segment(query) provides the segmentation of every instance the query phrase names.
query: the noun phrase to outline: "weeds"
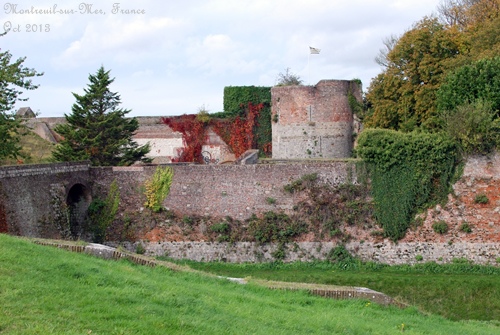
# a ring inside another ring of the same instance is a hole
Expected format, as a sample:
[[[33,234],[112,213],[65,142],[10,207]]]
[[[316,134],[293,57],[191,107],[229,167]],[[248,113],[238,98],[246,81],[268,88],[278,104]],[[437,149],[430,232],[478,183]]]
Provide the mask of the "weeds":
[[[474,203],[479,204],[487,204],[489,202],[489,198],[485,195],[487,194],[477,194],[474,199]]]
[[[449,228],[447,223],[445,221],[441,220],[442,221],[435,222],[432,226],[433,229],[436,233],[441,234],[445,234],[447,233]]]

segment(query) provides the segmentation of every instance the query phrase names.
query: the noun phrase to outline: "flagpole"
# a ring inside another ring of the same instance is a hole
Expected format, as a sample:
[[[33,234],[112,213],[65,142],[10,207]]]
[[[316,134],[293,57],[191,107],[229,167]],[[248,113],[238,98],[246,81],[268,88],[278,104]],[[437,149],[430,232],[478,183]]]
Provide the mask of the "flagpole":
[[[308,70],[308,80],[310,86],[310,55],[313,54],[318,54],[320,53],[320,49],[309,46],[308,64],[307,66]]]
[[[309,52],[308,55],[308,62],[307,66],[308,72],[308,83],[310,86],[310,58],[311,52]]]

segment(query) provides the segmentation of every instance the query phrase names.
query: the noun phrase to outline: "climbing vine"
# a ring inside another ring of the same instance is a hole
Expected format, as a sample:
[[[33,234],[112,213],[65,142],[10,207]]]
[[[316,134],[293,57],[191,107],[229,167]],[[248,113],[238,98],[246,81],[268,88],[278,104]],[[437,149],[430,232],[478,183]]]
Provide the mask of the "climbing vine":
[[[110,186],[106,199],[95,198],[88,207],[89,223],[89,227],[93,235],[93,241],[97,243],[103,243],[106,239],[106,233],[107,229],[111,224],[115,218],[119,206],[120,194],[117,183],[115,178]]]
[[[183,136],[184,147],[179,151],[179,156],[173,159],[174,162],[193,162],[202,163],[203,159],[201,154],[203,145],[206,141],[208,128],[212,128],[214,132],[222,138],[228,145],[237,158],[247,150],[254,148],[258,148],[266,153],[270,153],[270,142],[266,142],[260,149],[258,140],[263,138],[258,134],[260,113],[264,108],[264,104],[261,103],[256,105],[249,103],[245,109],[245,116],[236,116],[225,118],[210,118],[206,115],[202,118],[194,114],[175,117],[163,118],[162,121],[174,131],[181,132]]]
[[[257,145],[254,133],[258,125],[258,120],[259,112],[263,109],[263,104],[253,105],[252,103],[248,103],[245,119],[239,116],[234,118],[224,119],[212,119],[211,126],[212,124],[214,130],[230,147],[237,158],[248,149],[256,148]]]
[[[441,134],[417,133],[403,133],[391,130],[373,129],[367,129],[359,136],[357,152],[370,167],[372,193],[375,207],[375,216],[378,222],[383,228],[385,236],[395,241],[403,237],[418,211],[426,208],[445,199],[455,178],[455,172],[460,159],[455,143]]]
[[[206,122],[197,118],[197,114],[191,114],[187,115],[183,115],[174,117],[162,118],[162,122],[170,127],[173,131],[182,133],[183,137],[183,148],[178,153],[178,157],[173,158],[172,161],[177,162],[193,162],[202,163],[203,159],[201,154],[202,150],[202,146],[205,141],[206,134]]]
[[[160,212],[162,209],[162,203],[164,199],[168,196],[172,182],[174,173],[172,167],[162,167],[158,166],[155,171],[153,175],[150,179],[145,182],[145,191],[146,201],[145,206],[149,208],[155,212]]]

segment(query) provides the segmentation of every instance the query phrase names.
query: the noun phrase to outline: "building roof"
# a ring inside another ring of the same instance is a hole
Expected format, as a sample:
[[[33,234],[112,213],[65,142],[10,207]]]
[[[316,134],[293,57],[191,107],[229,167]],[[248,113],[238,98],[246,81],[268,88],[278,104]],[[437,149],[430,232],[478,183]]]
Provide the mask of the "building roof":
[[[32,110],[30,107],[22,107],[17,110],[16,115],[21,117],[24,118],[35,118],[36,116],[36,115]]]

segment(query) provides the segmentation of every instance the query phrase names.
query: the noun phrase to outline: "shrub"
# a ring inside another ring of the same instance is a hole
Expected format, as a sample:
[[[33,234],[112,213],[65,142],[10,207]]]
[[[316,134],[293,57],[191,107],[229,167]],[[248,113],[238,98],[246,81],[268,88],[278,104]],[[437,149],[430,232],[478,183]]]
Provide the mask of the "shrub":
[[[468,224],[470,223],[465,222],[463,223],[462,224],[459,229],[464,232],[467,233],[471,233],[472,231],[472,229],[470,225]]]
[[[419,254],[415,256],[415,260],[419,262],[423,260],[423,256]]]
[[[493,109],[491,103],[479,100],[459,106],[455,110],[442,113],[442,118],[444,122],[444,129],[447,133],[460,147],[463,152],[467,154],[473,154],[475,153],[486,154],[490,152],[497,146],[499,139],[500,122],[497,118],[496,113]]]
[[[344,263],[351,262],[355,259],[349,252],[345,247],[344,245],[340,244],[335,247],[331,249],[328,253],[326,257],[328,261],[335,263],[339,263],[342,262]]]
[[[292,220],[288,215],[281,213],[277,213],[270,211],[265,213],[263,217],[259,218],[254,215],[251,217],[248,230],[255,240],[260,243],[281,242],[285,243],[290,241],[294,237],[298,236],[303,233],[307,232],[307,226],[304,222]]]
[[[267,203],[271,205],[274,205],[276,203],[276,199],[271,197],[267,197],[266,200]]]
[[[435,232],[439,234],[443,234],[447,233],[449,228],[447,223],[444,221],[440,221],[433,224],[432,227]]]
[[[309,187],[316,182],[318,178],[318,174],[317,173],[313,173],[311,174],[307,174],[296,180],[292,181],[293,182],[284,186],[284,190],[289,193],[293,193],[296,192],[301,191]]]
[[[184,217],[183,215],[182,221],[184,224],[191,225],[194,223],[194,219],[190,216],[185,215]]]
[[[285,86],[302,85],[303,81],[299,76],[295,74],[290,71],[290,68],[286,68],[284,73],[279,73],[277,77],[277,82],[276,86]]]
[[[114,220],[119,207],[120,195],[117,183],[115,178],[111,184],[105,201],[99,198],[94,199],[89,206],[88,211],[89,228],[93,234],[93,242],[98,243],[103,243],[106,239],[106,232],[108,228]]]
[[[141,244],[143,243],[138,243],[136,247],[136,253],[139,254],[144,254],[146,251],[143,245]]]
[[[228,223],[226,222],[222,222],[213,225],[209,228],[211,232],[222,234],[229,232],[230,227]]]
[[[173,178],[173,169],[170,167],[165,167],[163,168],[159,166],[156,169],[153,175],[150,179],[145,182],[145,189],[146,201],[145,206],[149,208],[155,212],[160,212],[162,209],[162,203],[164,199],[168,196]]]
[[[283,260],[286,258],[286,245],[283,243],[279,243],[277,249],[271,253],[271,255],[274,259],[278,261]]]
[[[479,204],[487,204],[489,201],[488,197],[484,194],[477,194],[474,199],[474,203]]]

